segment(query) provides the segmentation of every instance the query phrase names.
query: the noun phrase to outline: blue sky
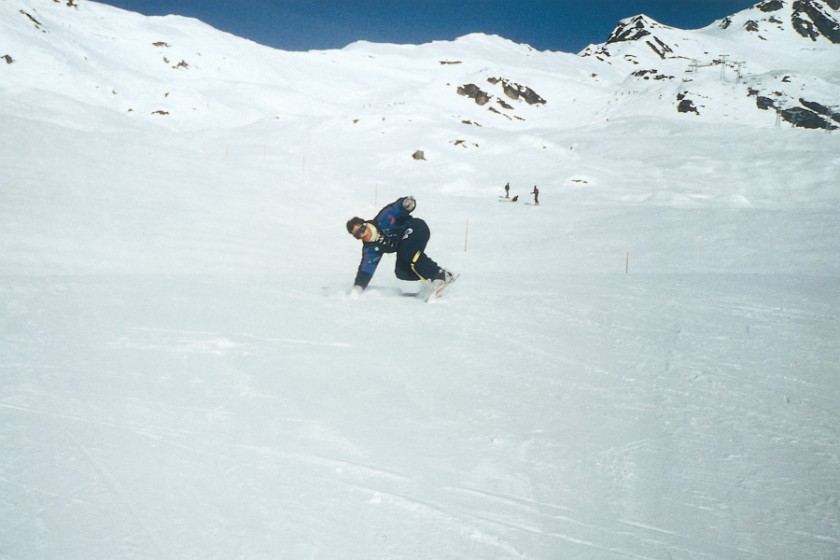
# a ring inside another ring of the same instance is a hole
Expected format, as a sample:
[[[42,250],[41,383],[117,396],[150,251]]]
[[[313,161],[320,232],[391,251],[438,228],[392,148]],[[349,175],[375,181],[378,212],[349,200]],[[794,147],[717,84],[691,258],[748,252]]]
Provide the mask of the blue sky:
[[[643,13],[664,24],[687,29],[703,27],[718,19],[754,5],[758,0],[368,0],[95,0],[99,2],[148,15],[175,14],[197,18],[217,28],[265,45],[286,50],[301,50],[341,48],[357,40],[392,43],[418,44],[436,40],[448,40],[474,32],[500,35],[515,42],[528,44],[540,50],[578,52],[589,44],[604,42],[620,19]]]

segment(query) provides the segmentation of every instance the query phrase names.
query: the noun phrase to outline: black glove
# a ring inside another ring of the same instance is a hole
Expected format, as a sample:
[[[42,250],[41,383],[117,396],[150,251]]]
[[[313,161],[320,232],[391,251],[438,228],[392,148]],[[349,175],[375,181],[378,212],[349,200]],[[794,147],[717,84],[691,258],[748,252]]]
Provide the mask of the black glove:
[[[415,209],[416,205],[416,201],[413,196],[406,196],[402,202],[402,206],[407,212],[411,212]]]

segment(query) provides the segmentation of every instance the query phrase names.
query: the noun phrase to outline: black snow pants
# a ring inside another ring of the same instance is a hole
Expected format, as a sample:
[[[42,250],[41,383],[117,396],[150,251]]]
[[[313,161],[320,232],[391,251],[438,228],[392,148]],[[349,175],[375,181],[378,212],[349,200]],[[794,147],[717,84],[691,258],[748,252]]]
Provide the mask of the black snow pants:
[[[440,266],[425,254],[425,249],[430,237],[430,230],[423,219],[413,218],[397,248],[395,272],[396,277],[402,280],[413,281],[419,280],[430,281],[440,276]]]

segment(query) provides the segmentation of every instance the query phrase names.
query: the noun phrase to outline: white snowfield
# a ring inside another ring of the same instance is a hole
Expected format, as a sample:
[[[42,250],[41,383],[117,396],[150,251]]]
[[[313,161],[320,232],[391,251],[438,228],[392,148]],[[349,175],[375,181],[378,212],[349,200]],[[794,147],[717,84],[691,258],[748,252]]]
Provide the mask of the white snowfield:
[[[690,86],[706,95],[699,115],[675,111],[687,60],[666,60],[675,81],[641,81],[596,58],[540,51],[483,34],[419,46],[358,43],[341,50],[294,53],[271,50],[181,17],[149,18],[83,0],[75,8],[50,0],[0,0],[0,57],[0,122],[0,559],[318,559],[747,560],[840,558],[840,133],[796,129],[755,105],[745,89],[773,72],[797,77],[780,85],[840,107],[839,46],[782,32],[761,42],[746,32],[680,31],[717,56],[724,40],[763,65],[740,82],[716,66],[701,67]],[[418,285],[395,279],[387,256],[362,298],[349,297],[361,245],[346,233],[344,222],[410,193],[432,231],[428,255],[461,276],[441,301],[425,304]],[[499,78],[534,89],[545,105],[511,99],[486,78]],[[455,91],[470,82],[495,97],[484,107]],[[784,53],[785,68],[765,68],[773,43]],[[518,203],[498,204],[506,181]],[[811,68],[810,52],[836,69]],[[540,186],[540,207],[529,205],[534,184]]]

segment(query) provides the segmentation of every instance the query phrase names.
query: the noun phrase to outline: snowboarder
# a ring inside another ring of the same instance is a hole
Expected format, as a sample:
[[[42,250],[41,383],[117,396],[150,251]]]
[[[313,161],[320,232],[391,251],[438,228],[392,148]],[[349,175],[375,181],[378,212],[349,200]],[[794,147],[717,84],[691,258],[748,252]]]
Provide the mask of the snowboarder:
[[[505,186],[504,188],[505,192],[505,197],[506,199],[509,198],[509,194],[510,188],[509,181]]]
[[[425,221],[410,215],[417,205],[413,196],[400,198],[381,209],[374,219],[366,221],[358,217],[351,218],[346,225],[348,233],[363,242],[362,255],[353,286],[352,295],[357,297],[367,287],[384,253],[396,253],[395,276],[401,280],[412,281],[421,280],[432,287],[433,293],[437,293],[456,278],[453,274],[442,268],[424,253],[430,237],[430,231]]]
[[[534,194],[534,204],[535,206],[539,206],[539,199],[538,201],[539,194],[539,190],[537,186],[538,185],[535,185],[533,191],[529,194]]]

